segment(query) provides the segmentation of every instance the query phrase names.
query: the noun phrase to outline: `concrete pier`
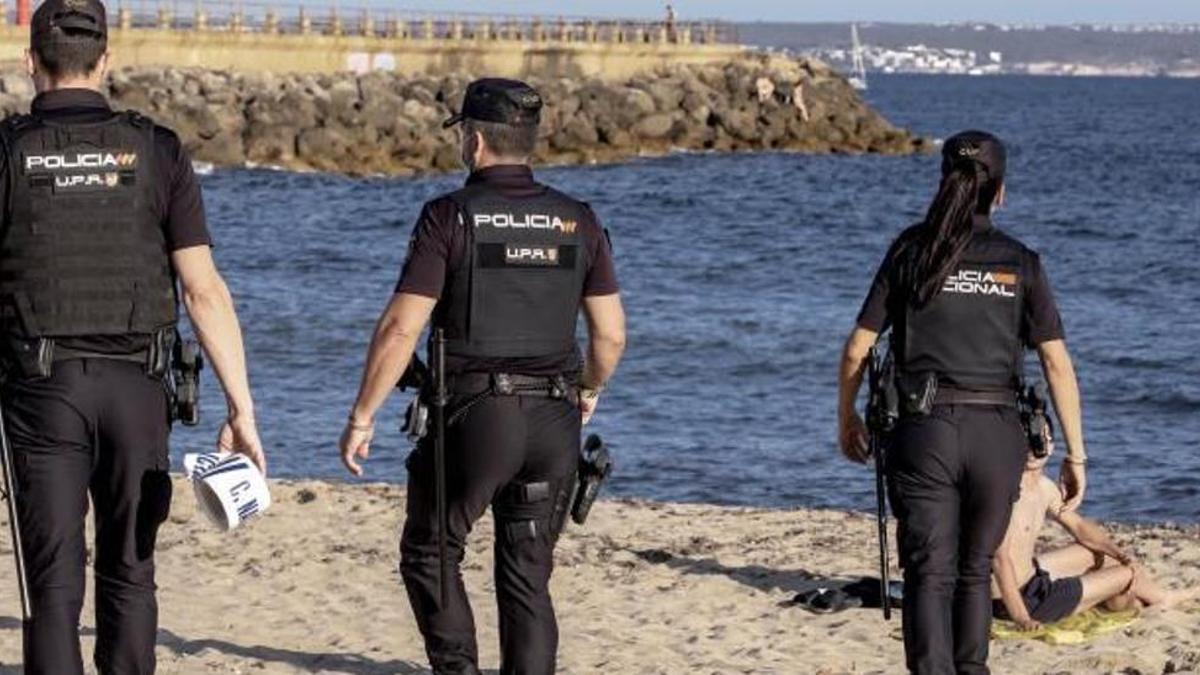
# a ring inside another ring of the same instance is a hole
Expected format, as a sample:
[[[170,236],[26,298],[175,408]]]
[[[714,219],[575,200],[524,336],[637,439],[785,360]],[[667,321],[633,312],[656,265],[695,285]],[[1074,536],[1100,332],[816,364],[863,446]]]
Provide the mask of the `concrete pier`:
[[[123,4],[111,11],[110,45],[116,57],[115,66],[153,66],[196,67],[243,72],[273,72],[318,73],[387,71],[409,76],[455,73],[482,73],[514,77],[594,77],[618,81],[665,65],[707,65],[727,62],[743,51],[731,29],[718,23],[664,23],[584,19],[525,18],[458,15],[445,18],[348,10],[320,12],[308,6],[288,16],[270,6],[229,6],[201,3],[193,10],[179,15],[166,5],[137,5],[136,11]],[[28,28],[6,20],[0,26],[0,61],[18,61],[28,44]]]

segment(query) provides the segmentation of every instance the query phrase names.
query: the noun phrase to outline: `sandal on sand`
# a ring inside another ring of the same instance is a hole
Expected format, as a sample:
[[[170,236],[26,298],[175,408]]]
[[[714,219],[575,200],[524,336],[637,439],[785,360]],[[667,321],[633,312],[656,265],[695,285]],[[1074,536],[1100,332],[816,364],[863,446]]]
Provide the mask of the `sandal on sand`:
[[[817,614],[831,614],[862,606],[861,600],[848,595],[839,589],[819,588],[799,594],[788,604],[798,606]]]

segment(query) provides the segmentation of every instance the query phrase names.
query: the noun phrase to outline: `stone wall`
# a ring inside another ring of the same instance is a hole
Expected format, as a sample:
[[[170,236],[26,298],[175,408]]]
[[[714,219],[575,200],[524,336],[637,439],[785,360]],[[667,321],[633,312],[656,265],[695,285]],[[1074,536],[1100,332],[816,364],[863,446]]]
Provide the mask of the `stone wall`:
[[[277,75],[193,69],[140,68],[119,70],[110,79],[111,96],[118,107],[136,109],[177,130],[196,159],[223,166],[260,165],[346,173],[399,175],[459,169],[457,131],[441,129],[441,122],[459,105],[468,76],[408,77],[390,73]],[[679,150],[722,151],[782,150],[815,153],[869,153],[902,154],[929,150],[929,143],[893,126],[867,106],[841,77],[819,62],[761,57],[740,58],[720,66],[671,66],[615,83],[596,79],[530,78],[546,100],[538,159],[541,163],[570,164],[606,162]],[[27,107],[32,92],[25,76],[11,72],[0,76],[0,108],[9,112]],[[795,84],[802,83],[803,107],[792,100]]]

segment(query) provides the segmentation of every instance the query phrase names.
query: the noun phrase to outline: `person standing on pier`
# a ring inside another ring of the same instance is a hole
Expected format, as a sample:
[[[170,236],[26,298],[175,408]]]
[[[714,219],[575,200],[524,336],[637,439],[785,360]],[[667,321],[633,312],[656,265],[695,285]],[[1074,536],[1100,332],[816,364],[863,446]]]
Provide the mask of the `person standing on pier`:
[[[844,351],[840,372],[839,433],[842,452],[852,461],[867,462],[867,430],[854,408],[870,349],[890,325],[901,411],[886,454],[890,501],[899,523],[898,545],[904,576],[903,631],[908,670],[919,675],[986,674],[992,609],[990,584],[994,555],[1004,537],[1030,445],[1017,405],[1026,349],[1038,351],[1068,447],[1061,478],[1064,510],[1075,510],[1084,498],[1086,462],[1078,388],[1059,313],[1038,254],[992,224],[992,212],[1004,202],[1007,152],[999,139],[988,133],[971,131],[952,136],[943,146],[941,184],[924,220],[900,234],[880,267]]]
[[[398,287],[376,328],[360,389],[339,444],[342,460],[351,472],[360,476],[374,431],[376,414],[408,368],[421,333],[428,323],[444,335],[449,403],[445,444],[446,484],[436,485],[435,440],[427,435],[408,458],[407,516],[401,540],[401,572],[435,674],[479,674],[474,620],[460,571],[467,535],[490,504],[495,522],[495,579],[500,618],[501,674],[541,675],[554,672],[559,635],[548,587],[556,541],[567,516],[580,457],[580,436],[621,356],[625,345],[625,321],[608,240],[590,206],[535,181],[529,164],[537,142],[542,100],[537,91],[518,81],[485,78],[469,85],[460,112],[445,122],[446,127],[462,124],[462,157],[470,172],[464,188],[426,203],[417,223]],[[446,494],[449,571],[445,578],[440,564],[436,504],[438,489]],[[587,320],[589,340],[585,357],[576,343],[576,324],[581,309]]]
[[[0,233],[0,309],[3,420],[12,461],[17,520],[28,582],[28,615],[23,627],[24,672],[34,675],[83,675],[79,628],[89,553],[84,531],[90,496],[95,512],[95,667],[103,675],[154,673],[158,615],[154,553],[156,532],[167,516],[171,497],[168,439],[175,401],[168,385],[177,333],[179,290],[197,335],[225,390],[229,414],[217,440],[221,449],[242,452],[265,470],[247,376],[240,329],[230,294],[213,262],[199,182],[177,135],[137,114],[113,112],[102,93],[108,64],[106,11],[100,0],[46,0],[33,15],[27,65],[37,92],[29,114],[10,117],[0,125],[0,201],[5,205]]]

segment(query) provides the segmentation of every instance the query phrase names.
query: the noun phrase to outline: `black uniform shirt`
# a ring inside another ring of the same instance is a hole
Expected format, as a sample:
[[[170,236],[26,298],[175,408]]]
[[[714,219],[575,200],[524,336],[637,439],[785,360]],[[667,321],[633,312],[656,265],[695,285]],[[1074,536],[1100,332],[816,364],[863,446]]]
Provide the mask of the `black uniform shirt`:
[[[1021,245],[1025,255],[1022,264],[1024,271],[1022,277],[1024,304],[1022,308],[1021,335],[1026,347],[1033,348],[1042,343],[1064,338],[1064,328],[1046,274],[1036,253]],[[907,293],[898,287],[896,256],[901,244],[912,230],[910,229],[893,243],[878,271],[857,319],[858,326],[879,333],[887,329],[906,310]],[[977,216],[974,228],[975,233],[993,232],[993,225],[987,216]]]
[[[155,160],[156,176],[154,208],[158,212],[170,251],[212,244],[207,227],[200,185],[194,173],[191,161],[177,135],[167,128],[156,126],[155,140],[156,150]],[[31,114],[58,123],[96,123],[110,118],[115,114],[102,94],[88,89],[64,89],[41,94],[32,101]],[[148,344],[148,336],[94,336],[90,337],[59,339],[58,344],[78,350],[115,354],[138,352]],[[0,204],[7,204],[9,183],[7,159],[0,154]]]
[[[448,197],[440,197],[425,204],[416,224],[396,292],[414,294],[440,300],[448,277],[467,264],[467,246],[465,229],[460,224],[458,205]],[[578,226],[590,263],[584,282],[584,296],[613,295],[619,291],[611,249],[606,235],[594,213],[589,207]],[[574,372],[580,368],[580,354],[576,353],[549,355],[543,358],[459,361],[447,358],[447,368],[452,372],[507,372],[531,375],[551,375]],[[532,170],[525,165],[504,165],[486,168],[472,173],[467,180],[468,185],[487,184],[509,198],[531,197],[541,193],[545,188],[534,180]]]

